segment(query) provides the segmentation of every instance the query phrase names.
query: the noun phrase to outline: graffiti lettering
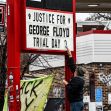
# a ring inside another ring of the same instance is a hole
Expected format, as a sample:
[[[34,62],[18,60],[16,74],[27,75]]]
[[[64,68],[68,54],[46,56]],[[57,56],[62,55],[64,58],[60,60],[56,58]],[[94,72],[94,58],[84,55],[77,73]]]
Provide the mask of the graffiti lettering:
[[[106,76],[105,74],[101,73],[99,73],[99,77],[100,81],[107,85],[107,86],[111,86],[111,74],[110,74]]]
[[[37,81],[38,80],[35,81],[31,81],[27,83],[25,81],[21,87],[21,93],[22,91],[21,96],[23,93],[25,97],[26,94],[25,100],[25,104],[26,108],[25,106],[25,111],[27,111],[30,106],[33,102],[36,97],[37,99],[37,95],[35,90],[38,86],[42,84],[43,80]],[[26,96],[29,95],[30,95],[31,99],[30,100],[27,98],[30,98]],[[32,95],[33,93],[35,97],[32,98]],[[32,85],[31,87],[30,89],[30,85]]]
[[[33,92],[34,94],[37,98],[36,90],[35,92],[36,87],[38,87],[41,83],[42,85],[43,80],[41,80],[41,82],[40,80],[38,84],[37,82],[36,80],[34,84],[33,85],[33,86],[31,90],[30,96],[30,98]],[[37,83],[37,85],[35,84]]]
[[[33,83],[34,82],[30,82],[26,85],[25,90],[25,94],[26,94],[30,91],[26,89],[28,88],[26,87],[30,86],[28,85]]]
[[[33,98],[28,104],[28,101],[26,97],[25,102],[26,107],[25,111],[27,111],[27,110],[31,104],[34,100]]]
[[[21,91],[21,96],[23,94],[23,90],[25,86],[26,82],[24,82],[21,87],[20,89]]]
[[[22,80],[21,83],[21,89],[20,93],[21,91],[21,97],[20,95],[21,99],[21,111],[42,111],[44,110],[44,106],[47,98],[50,87],[52,83],[53,77],[51,76],[48,76],[44,77],[38,78],[31,80]]]

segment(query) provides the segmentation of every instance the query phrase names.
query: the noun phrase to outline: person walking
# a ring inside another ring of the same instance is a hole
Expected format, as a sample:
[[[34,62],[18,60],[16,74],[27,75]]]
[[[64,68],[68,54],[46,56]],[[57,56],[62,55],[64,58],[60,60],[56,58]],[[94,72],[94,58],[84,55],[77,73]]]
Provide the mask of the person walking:
[[[83,111],[83,93],[84,81],[83,77],[85,72],[81,67],[76,67],[76,66],[72,57],[72,55],[68,48],[67,47],[68,59],[68,65],[72,73],[72,77],[69,81],[63,80],[63,82],[66,87],[68,99],[70,103],[70,110],[73,111]]]

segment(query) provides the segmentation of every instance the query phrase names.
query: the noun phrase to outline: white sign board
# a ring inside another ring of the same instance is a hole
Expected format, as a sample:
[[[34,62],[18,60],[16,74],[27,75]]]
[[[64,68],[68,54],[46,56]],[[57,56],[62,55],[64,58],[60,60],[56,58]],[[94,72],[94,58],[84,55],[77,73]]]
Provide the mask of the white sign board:
[[[96,111],[96,106],[95,102],[90,102],[89,105],[89,111]]]
[[[88,102],[89,104],[90,100],[90,96],[84,96],[83,99],[84,104],[86,102]]]
[[[103,111],[103,103],[101,102],[96,102],[96,111]]]
[[[55,50],[66,50],[65,48],[66,44],[70,50],[73,51],[74,46],[73,39],[73,15],[72,13],[68,13],[45,10],[39,10],[35,8],[27,8],[26,11],[26,48],[37,49]]]
[[[108,96],[108,104],[111,104],[111,93],[109,93]]]

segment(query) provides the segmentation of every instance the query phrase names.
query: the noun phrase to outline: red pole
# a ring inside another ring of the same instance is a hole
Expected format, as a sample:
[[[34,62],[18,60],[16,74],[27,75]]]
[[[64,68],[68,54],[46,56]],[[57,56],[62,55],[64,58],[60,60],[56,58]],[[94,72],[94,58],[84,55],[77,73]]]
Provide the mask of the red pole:
[[[76,0],[72,0],[73,4],[72,2],[73,6],[72,4],[73,10],[73,36],[74,40],[73,38],[74,42],[74,52],[73,50],[72,54],[76,63],[76,32],[77,28],[75,27],[77,27],[76,22]]]
[[[67,56],[65,56],[65,79],[68,81],[71,77],[71,73],[67,63]],[[65,106],[66,110],[64,111],[70,111],[70,104],[67,97],[67,91],[65,94]]]
[[[7,0],[7,51],[8,49],[7,56],[8,59],[7,64],[8,70],[7,74],[8,72],[7,78],[8,76],[8,101],[9,111],[20,111],[20,15],[19,17],[20,13],[20,0]]]
[[[76,0],[72,0],[73,16],[73,36],[74,40],[73,38],[74,42],[74,46],[73,44],[74,48],[74,51],[72,53],[73,57],[76,63],[76,19],[75,15],[76,11]],[[71,77],[72,75],[67,63],[67,56],[65,56],[65,79],[68,81]],[[70,104],[68,100],[66,93],[65,96],[65,103],[66,111],[70,111]]]

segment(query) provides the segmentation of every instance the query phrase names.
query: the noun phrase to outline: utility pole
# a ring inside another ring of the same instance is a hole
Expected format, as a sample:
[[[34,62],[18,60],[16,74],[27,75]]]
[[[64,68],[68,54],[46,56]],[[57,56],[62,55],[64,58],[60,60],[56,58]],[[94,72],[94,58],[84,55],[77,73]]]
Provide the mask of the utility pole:
[[[7,64],[8,70],[7,75],[8,73],[7,79],[8,77],[8,105],[9,111],[20,111],[20,15],[19,17],[20,13],[20,0],[7,0],[7,52],[8,50],[7,55],[8,60]]]

